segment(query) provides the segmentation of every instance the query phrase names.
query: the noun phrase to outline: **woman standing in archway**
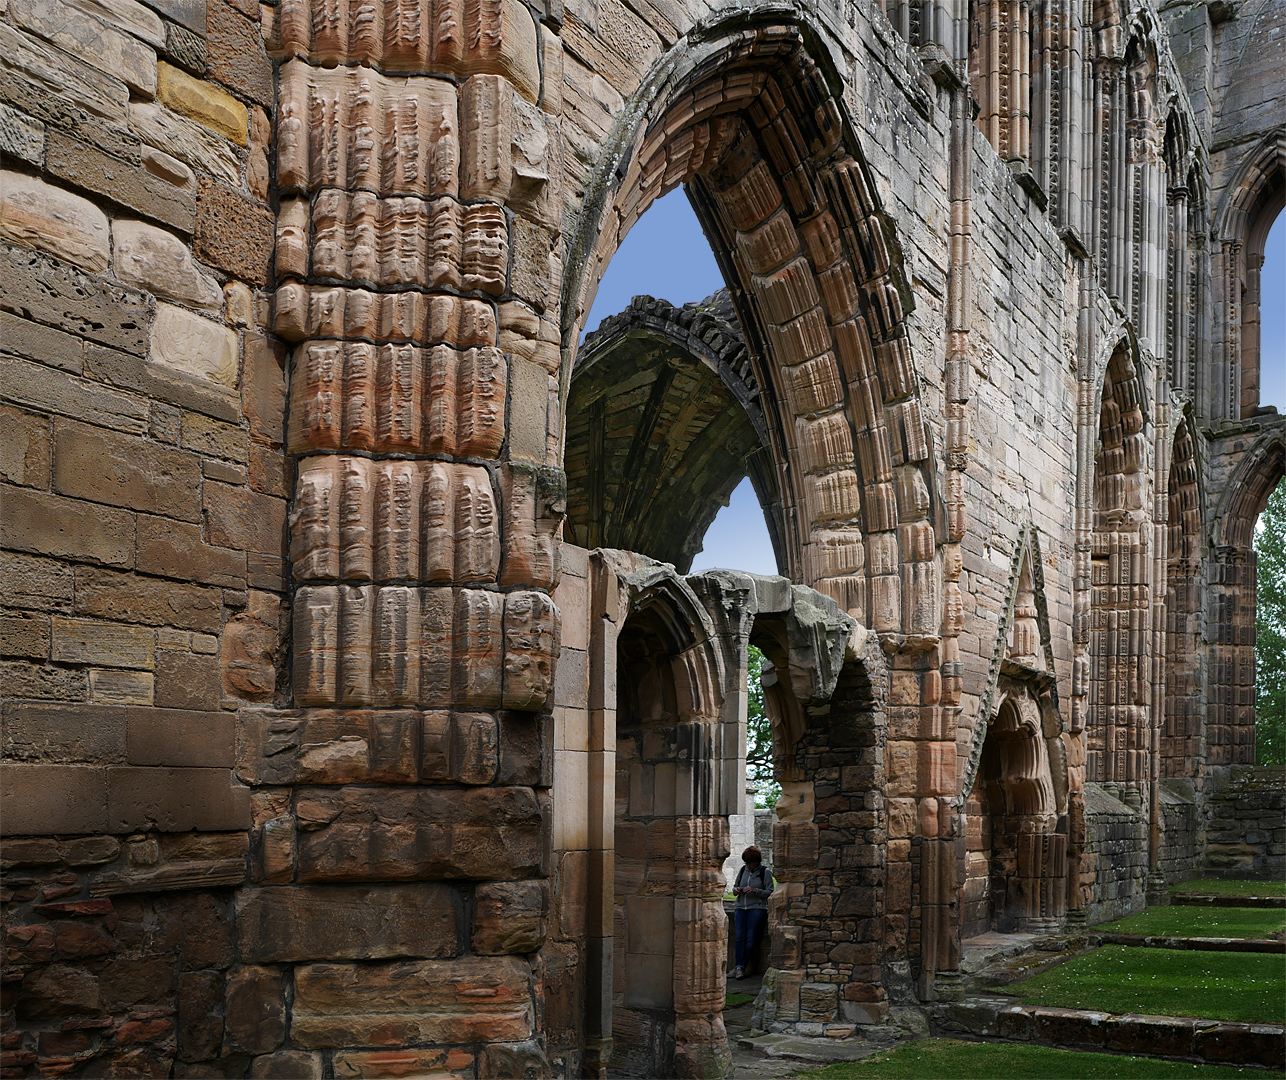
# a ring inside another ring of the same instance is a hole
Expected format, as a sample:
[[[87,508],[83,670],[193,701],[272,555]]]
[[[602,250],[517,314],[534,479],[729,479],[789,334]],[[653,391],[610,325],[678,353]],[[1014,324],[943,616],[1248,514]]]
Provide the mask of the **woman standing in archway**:
[[[734,913],[736,932],[735,965],[731,977],[735,979],[743,978],[757,948],[766,926],[768,899],[774,888],[774,880],[770,869],[763,863],[761,850],[752,844],[742,852],[743,865],[738,872],[732,890],[736,898]]]

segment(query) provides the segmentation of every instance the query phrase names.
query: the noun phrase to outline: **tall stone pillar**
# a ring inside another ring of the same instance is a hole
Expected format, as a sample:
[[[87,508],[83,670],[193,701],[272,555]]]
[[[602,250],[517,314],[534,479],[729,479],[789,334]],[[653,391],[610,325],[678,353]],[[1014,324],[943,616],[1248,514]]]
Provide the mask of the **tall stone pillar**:
[[[403,1068],[474,1068],[490,1076],[545,1070],[535,959],[546,936],[552,691],[561,620],[550,594],[559,574],[555,532],[562,506],[550,411],[530,406],[556,398],[558,355],[546,310],[559,290],[554,238],[557,139],[542,108],[541,29],[522,4],[426,0],[397,8],[358,0],[284,0],[270,49],[279,60],[275,328],[293,347],[287,447],[298,467],[290,529],[294,708],[250,718],[241,730],[242,776],[255,787],[255,889],[240,900],[243,956],[283,964],[293,1046],[330,1051],[360,1070],[366,1049],[437,1045],[442,1051],[405,1050]],[[368,934],[326,935],[332,910],[346,905],[371,914]],[[507,422],[509,400],[525,402],[516,420]]]

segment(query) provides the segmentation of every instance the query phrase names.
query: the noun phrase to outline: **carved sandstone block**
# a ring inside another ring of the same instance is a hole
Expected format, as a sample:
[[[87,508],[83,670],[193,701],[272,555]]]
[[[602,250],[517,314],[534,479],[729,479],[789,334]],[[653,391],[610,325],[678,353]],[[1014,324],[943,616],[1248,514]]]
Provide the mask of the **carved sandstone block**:
[[[238,340],[236,332],[210,320],[202,318],[179,306],[162,303],[157,305],[156,314],[151,326],[149,344],[149,360],[198,378],[207,379],[225,386],[235,387],[237,382]]]
[[[853,521],[861,514],[860,483],[856,473],[850,469],[842,469],[822,476],[810,476],[805,478],[805,500],[809,521],[813,524]]]
[[[783,326],[818,305],[819,297],[811,265],[807,259],[800,257],[788,263],[769,275],[756,275],[752,280],[753,286],[758,295],[765,318],[774,325]]]
[[[552,375],[558,374],[561,364],[560,337],[557,326],[551,319],[541,316],[521,301],[514,300],[500,304],[500,320],[499,343],[502,351],[540,366]]]
[[[536,102],[540,89],[536,25],[526,8],[515,0],[429,0],[413,4],[400,0],[334,0],[328,4],[312,0],[287,0],[280,7],[278,38],[270,47],[273,55],[305,57],[324,65],[362,64],[390,71],[438,72],[455,76],[489,73],[506,76],[529,101]]]
[[[223,293],[215,279],[196,265],[188,247],[177,236],[144,222],[118,219],[112,225],[114,271],[119,280],[155,295],[185,303],[217,313],[223,304]]]
[[[798,417],[795,422],[797,441],[803,466],[806,472],[815,473],[853,463],[853,446],[849,420],[842,410],[812,419]]]
[[[258,964],[328,959],[372,960],[402,957],[452,957],[459,952],[459,932],[450,887],[440,884],[422,883],[411,885],[268,887],[243,890],[237,897],[237,927],[240,959]]]
[[[858,528],[813,529],[810,534],[810,541],[805,547],[806,574],[809,580],[821,578],[862,574],[865,562],[865,552],[862,533]]]
[[[737,232],[737,249],[751,272],[755,274],[769,273],[786,264],[796,257],[800,251],[799,237],[790,213],[783,208],[759,225],[748,231]]]
[[[505,598],[504,623],[504,706],[519,710],[539,710],[548,699],[553,688],[555,658],[558,654],[560,630],[558,609],[546,594],[535,592],[509,593]]]
[[[474,1055],[470,1050],[452,1049],[394,1049],[367,1051],[335,1051],[333,1057],[336,1076],[360,1078],[411,1076],[434,1076],[449,1080],[464,1080],[474,1075]]]
[[[311,263],[298,271],[302,259],[300,234],[306,235],[295,200],[279,225],[278,240],[284,246],[282,263],[298,272],[334,279],[357,281],[381,286],[417,285],[426,288],[478,290],[498,295],[504,291],[509,251],[507,228],[502,207],[488,203],[464,205],[451,198],[424,199],[417,196],[380,197],[365,191],[347,192],[327,187],[313,200]]]
[[[522,1041],[534,1030],[530,963],[520,958],[506,956],[373,964],[318,963],[296,969],[292,1037],[296,1045],[325,1047],[384,1043],[405,1044],[454,1044]]]
[[[504,627],[504,611],[507,601],[498,594],[480,590],[463,590],[456,590],[452,666],[452,685],[455,700],[470,707],[493,708],[501,704],[501,672],[505,647]]]
[[[727,952],[727,918],[721,902],[677,901],[674,934],[674,998],[676,1010],[685,1013],[718,1013],[719,998],[726,993],[724,970]]]
[[[553,197],[557,192],[562,163],[557,128],[545,113],[522,97],[506,79],[491,75],[477,75],[467,81],[461,91],[462,149],[461,197],[466,200],[485,199],[505,203],[516,211],[545,224],[557,224],[553,212]]]
[[[479,955],[523,954],[536,952],[544,942],[547,929],[546,917],[549,900],[545,882],[536,880],[481,884],[476,888],[472,927],[472,950]]]
[[[722,205],[730,223],[740,232],[746,232],[758,226],[778,210],[782,203],[781,193],[768,162],[761,160],[728,188],[718,193],[716,197]]]
[[[110,232],[106,216],[88,200],[24,174],[5,171],[0,176],[0,236],[8,241],[40,249],[92,272],[100,272],[106,268],[109,260]]]
[[[301,464],[291,522],[291,555],[295,580],[396,580],[454,583],[488,582],[496,580],[500,555],[496,504],[489,475],[481,467],[419,461],[381,461],[337,455],[305,459]]]
[[[558,582],[560,563],[560,527],[566,511],[566,479],[561,470],[511,463],[502,473],[505,512],[504,559],[500,581],[502,585],[523,584],[552,589]]]
[[[774,350],[774,354],[784,364],[796,364],[826,354],[833,344],[829,325],[823,310],[819,305],[780,327],[771,323],[766,326],[769,341]]]
[[[503,440],[507,373],[501,352],[492,346],[457,350],[443,344],[428,349],[407,345],[373,345],[367,342],[310,341],[295,351],[287,450],[300,454],[312,449],[400,451],[495,457]]]
[[[222,635],[221,650],[222,656],[223,690],[226,695],[249,701],[270,701],[276,689],[278,664],[282,661],[286,647],[286,629],[288,622],[288,609],[281,597],[274,593],[250,591],[246,610],[228,619]]]
[[[163,104],[178,114],[188,117],[209,130],[223,136],[242,146],[246,146],[249,114],[244,104],[212,82],[192,77],[180,69],[162,61],[156,66],[157,96]]]
[[[483,709],[505,706],[525,710],[541,710],[551,693],[554,659],[558,646],[558,611],[543,593],[515,593],[506,597],[486,590],[341,585],[300,587],[294,603],[294,690],[300,705],[461,707]]]
[[[444,879],[509,880],[536,877],[541,863],[542,814],[535,794],[530,788],[481,786],[462,789],[435,786],[412,788],[372,788],[351,786],[299,789],[296,802],[299,827],[299,882]]]
[[[484,713],[449,713],[445,711],[434,711],[423,714],[422,729],[422,755],[420,770],[421,780],[471,784],[490,784],[496,781],[498,768],[499,727],[495,717]]]
[[[397,341],[423,345],[430,342],[442,342],[459,349],[497,344],[496,318],[491,305],[479,300],[411,291],[380,294],[362,289],[317,286],[290,282],[277,289],[274,307],[274,330],[286,340],[299,341],[315,337],[366,338],[379,342]]]
[[[787,401],[793,415],[797,416],[829,411],[844,402],[844,392],[839,370],[833,354],[824,351],[822,354],[798,364],[781,368]]]
[[[224,1052],[260,1053],[271,1052],[281,1045],[285,1034],[285,1008],[281,969],[256,966],[240,966],[230,969],[226,989]]]
[[[441,79],[387,77],[364,67],[319,69],[294,60],[282,66],[280,77],[278,139],[278,182],[281,189],[317,190],[326,187],[360,189],[382,195],[455,196],[458,191],[459,163],[458,107],[455,86]]]
[[[274,711],[240,713],[237,730],[238,776],[249,785],[339,784],[350,783],[414,784],[419,776],[421,714],[413,711],[322,710]]]

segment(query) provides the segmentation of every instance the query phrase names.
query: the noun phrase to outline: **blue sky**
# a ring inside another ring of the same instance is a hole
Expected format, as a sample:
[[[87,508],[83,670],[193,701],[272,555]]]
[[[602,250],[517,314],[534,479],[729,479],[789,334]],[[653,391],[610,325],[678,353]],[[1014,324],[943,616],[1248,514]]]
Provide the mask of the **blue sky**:
[[[1280,412],[1286,412],[1286,212],[1278,216],[1269,235],[1265,251],[1265,263],[1261,279],[1261,405],[1275,405]]]
[[[601,320],[624,309],[634,295],[648,294],[678,305],[703,299],[725,285],[716,262],[683,189],[677,188],[654,203],[627,236],[606,270],[585,326],[589,332],[597,328]],[[778,572],[765,521],[751,483],[746,478],[733,493],[729,505],[720,511],[704,538],[704,548],[693,561],[692,572],[720,567],[770,575]]]
[[[625,308],[635,294],[649,294],[677,305],[705,298],[724,285],[717,264],[681,187],[655,202],[621,245],[603,277],[585,329],[594,330],[602,319]],[[692,572],[723,566],[767,575],[778,572],[764,518],[748,478],[734,491],[729,506],[721,510],[705,536],[703,551],[694,559]],[[1261,403],[1286,412],[1286,212],[1279,217],[1269,235],[1261,287]]]

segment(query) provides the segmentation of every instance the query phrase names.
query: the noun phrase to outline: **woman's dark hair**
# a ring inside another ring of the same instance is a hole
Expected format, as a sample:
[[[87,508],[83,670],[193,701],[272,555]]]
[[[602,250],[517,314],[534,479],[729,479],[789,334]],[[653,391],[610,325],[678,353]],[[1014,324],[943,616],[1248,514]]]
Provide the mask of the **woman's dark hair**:
[[[762,862],[762,853],[758,847],[751,845],[744,850],[741,857],[744,863],[749,864]]]

